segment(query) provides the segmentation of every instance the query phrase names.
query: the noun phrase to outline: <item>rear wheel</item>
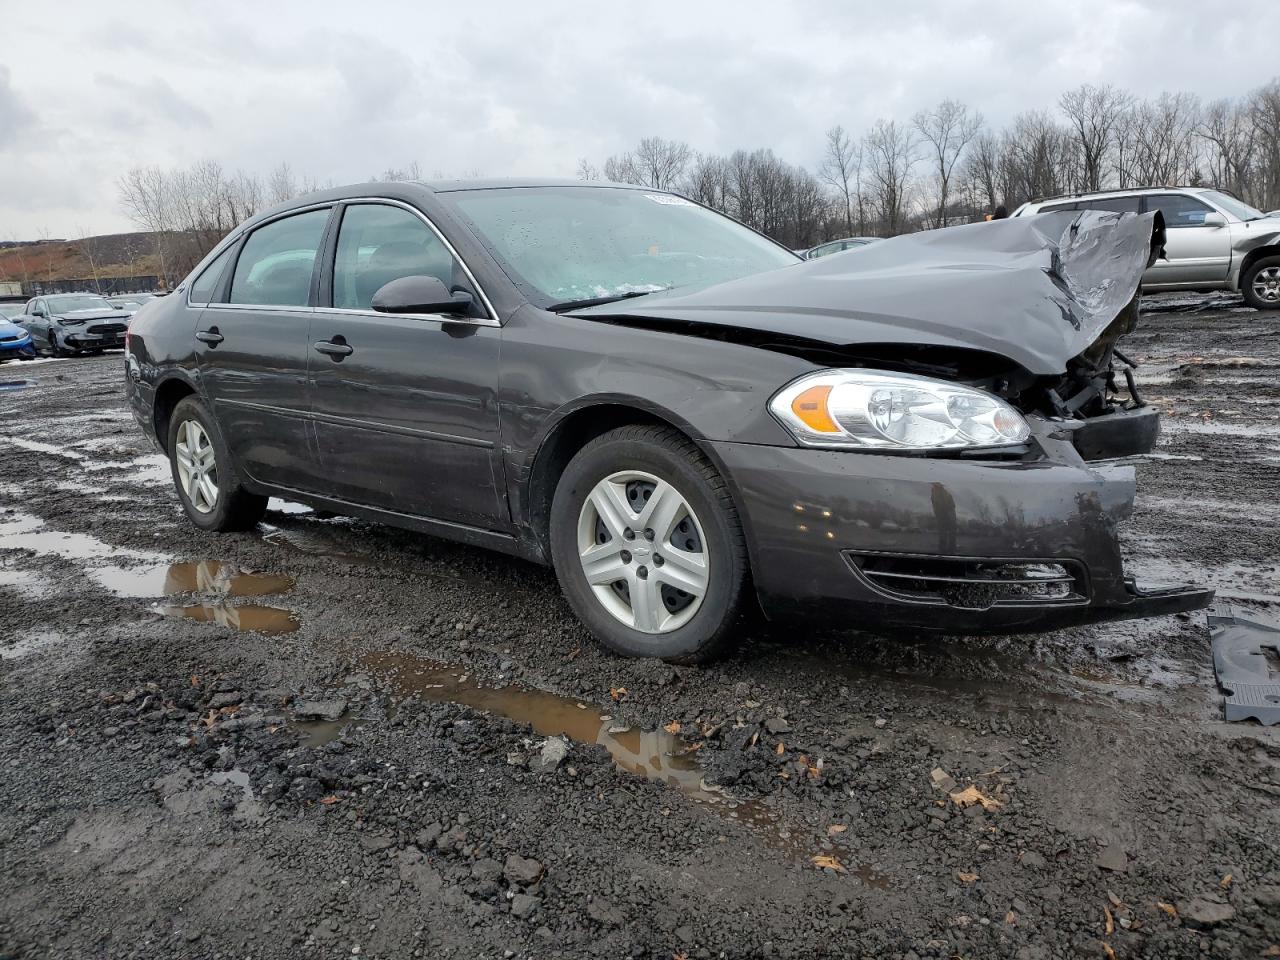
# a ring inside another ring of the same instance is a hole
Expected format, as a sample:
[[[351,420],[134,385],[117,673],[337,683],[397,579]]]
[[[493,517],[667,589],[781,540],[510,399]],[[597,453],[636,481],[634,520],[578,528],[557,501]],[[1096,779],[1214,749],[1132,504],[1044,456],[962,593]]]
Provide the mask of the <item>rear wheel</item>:
[[[268,498],[247,492],[242,486],[228,452],[204,404],[194,396],[187,396],[176,405],[170,419],[167,445],[174,480],[181,504],[188,518],[201,529],[220,532],[248,529],[257,524],[265,512]]]
[[[1241,289],[1246,303],[1258,309],[1280,309],[1280,256],[1264,257],[1251,265],[1242,278]]]
[[[732,642],[748,580],[748,565],[742,527],[724,479],[689,440],[670,428],[631,425],[607,433],[585,446],[566,467],[553,498],[551,522],[552,555],[561,586],[575,612],[601,642],[623,655],[658,657],[676,662],[701,662],[717,656]]]

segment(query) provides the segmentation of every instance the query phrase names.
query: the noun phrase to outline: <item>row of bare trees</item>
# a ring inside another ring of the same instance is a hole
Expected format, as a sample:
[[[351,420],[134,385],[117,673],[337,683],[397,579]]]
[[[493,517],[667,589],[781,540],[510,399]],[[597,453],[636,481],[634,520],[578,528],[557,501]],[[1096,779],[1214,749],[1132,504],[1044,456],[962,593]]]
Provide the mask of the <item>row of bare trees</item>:
[[[185,169],[165,170],[155,166],[130,169],[118,182],[120,201],[129,219],[149,234],[160,274],[172,283],[186,274],[234,226],[263,209],[319,187],[313,180],[298,176],[286,162],[276,167],[264,178],[241,171],[226,171],[215,161],[203,161]]]
[[[950,98],[905,120],[881,119],[860,136],[838,125],[828,130],[816,176],[777,157],[768,149],[713,155],[698,153],[685,143],[649,136],[630,152],[609,157],[599,166],[583,159],[577,172],[582,179],[602,178],[678,191],[726,212],[792,246],[805,246],[840,234],[887,235],[975,220],[1003,205],[1009,210],[1032,198],[1118,187],[1183,184],[1217,186],[1265,210],[1280,208],[1280,82],[1280,77],[1244,96],[1207,102],[1187,93],[1169,93],[1143,100],[1112,86],[1086,84],[1062,94],[1053,110],[1025,111],[1000,130],[987,127],[981,114]]]

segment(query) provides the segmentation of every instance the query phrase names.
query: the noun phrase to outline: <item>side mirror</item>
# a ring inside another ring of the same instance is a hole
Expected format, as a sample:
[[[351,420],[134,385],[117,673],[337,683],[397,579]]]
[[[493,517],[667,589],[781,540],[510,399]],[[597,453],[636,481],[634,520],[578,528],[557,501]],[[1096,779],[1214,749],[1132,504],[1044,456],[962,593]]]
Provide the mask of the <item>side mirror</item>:
[[[1225,226],[1227,222],[1224,215],[1216,211],[1212,211],[1205,214],[1202,226],[1209,227],[1221,227]]]
[[[378,289],[372,298],[371,306],[374,311],[393,314],[411,313],[430,314],[460,314],[468,311],[472,303],[472,297],[464,291],[451,292],[441,280],[434,276],[415,275],[392,280]]]
[[[43,317],[46,315],[43,308],[39,306],[35,306],[32,310],[32,316]]]

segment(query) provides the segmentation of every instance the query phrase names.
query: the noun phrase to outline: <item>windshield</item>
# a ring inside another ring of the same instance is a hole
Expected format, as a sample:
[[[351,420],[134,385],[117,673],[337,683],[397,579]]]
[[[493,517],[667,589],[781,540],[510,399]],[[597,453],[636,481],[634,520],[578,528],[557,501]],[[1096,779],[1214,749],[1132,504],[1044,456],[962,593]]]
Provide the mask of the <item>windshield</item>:
[[[1204,191],[1201,195],[1222,209],[1239,219],[1244,221],[1262,218],[1264,214],[1257,209],[1229,195],[1216,191]]]
[[[672,194],[629,189],[567,186],[459,191],[441,195],[456,205],[530,300],[541,306],[564,306],[582,301],[632,296],[679,286],[722,282],[800,262],[794,254],[730,219]]]
[[[111,304],[103,297],[95,295],[66,295],[46,297],[46,301],[51,311],[55,313],[63,313],[82,310],[98,309],[107,310],[113,309]]]

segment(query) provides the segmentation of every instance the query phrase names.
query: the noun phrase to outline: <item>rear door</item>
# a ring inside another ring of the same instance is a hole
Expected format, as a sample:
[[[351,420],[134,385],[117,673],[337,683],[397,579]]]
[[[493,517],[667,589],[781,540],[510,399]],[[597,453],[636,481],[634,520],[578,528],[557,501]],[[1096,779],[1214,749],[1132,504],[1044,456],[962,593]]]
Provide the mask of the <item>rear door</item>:
[[[1170,193],[1146,195],[1146,211],[1161,210],[1166,226],[1166,260],[1157,260],[1144,277],[1144,282],[1173,284],[1220,283],[1226,279],[1230,268],[1231,256],[1230,230],[1224,225],[1206,226],[1204,222],[1206,215],[1215,211],[1206,202],[1187,194]]]
[[[204,271],[220,270],[215,283],[204,284],[204,273],[192,287],[213,290],[196,323],[196,353],[201,380],[219,426],[238,466],[255,481],[298,490],[318,490],[317,463],[309,420],[307,365],[311,354],[309,335],[321,250],[332,208],[325,207],[289,214],[257,227],[239,244]]]
[[[335,496],[382,509],[496,531],[509,528],[509,515],[500,492],[498,450],[499,426],[497,396],[501,330],[473,280],[439,232],[421,212],[402,204],[361,200],[344,205],[330,270],[326,271],[311,329],[312,407],[321,467]],[[438,276],[451,290],[466,290],[474,300],[468,315],[388,315],[371,310],[373,294],[391,280],[414,275]]]

